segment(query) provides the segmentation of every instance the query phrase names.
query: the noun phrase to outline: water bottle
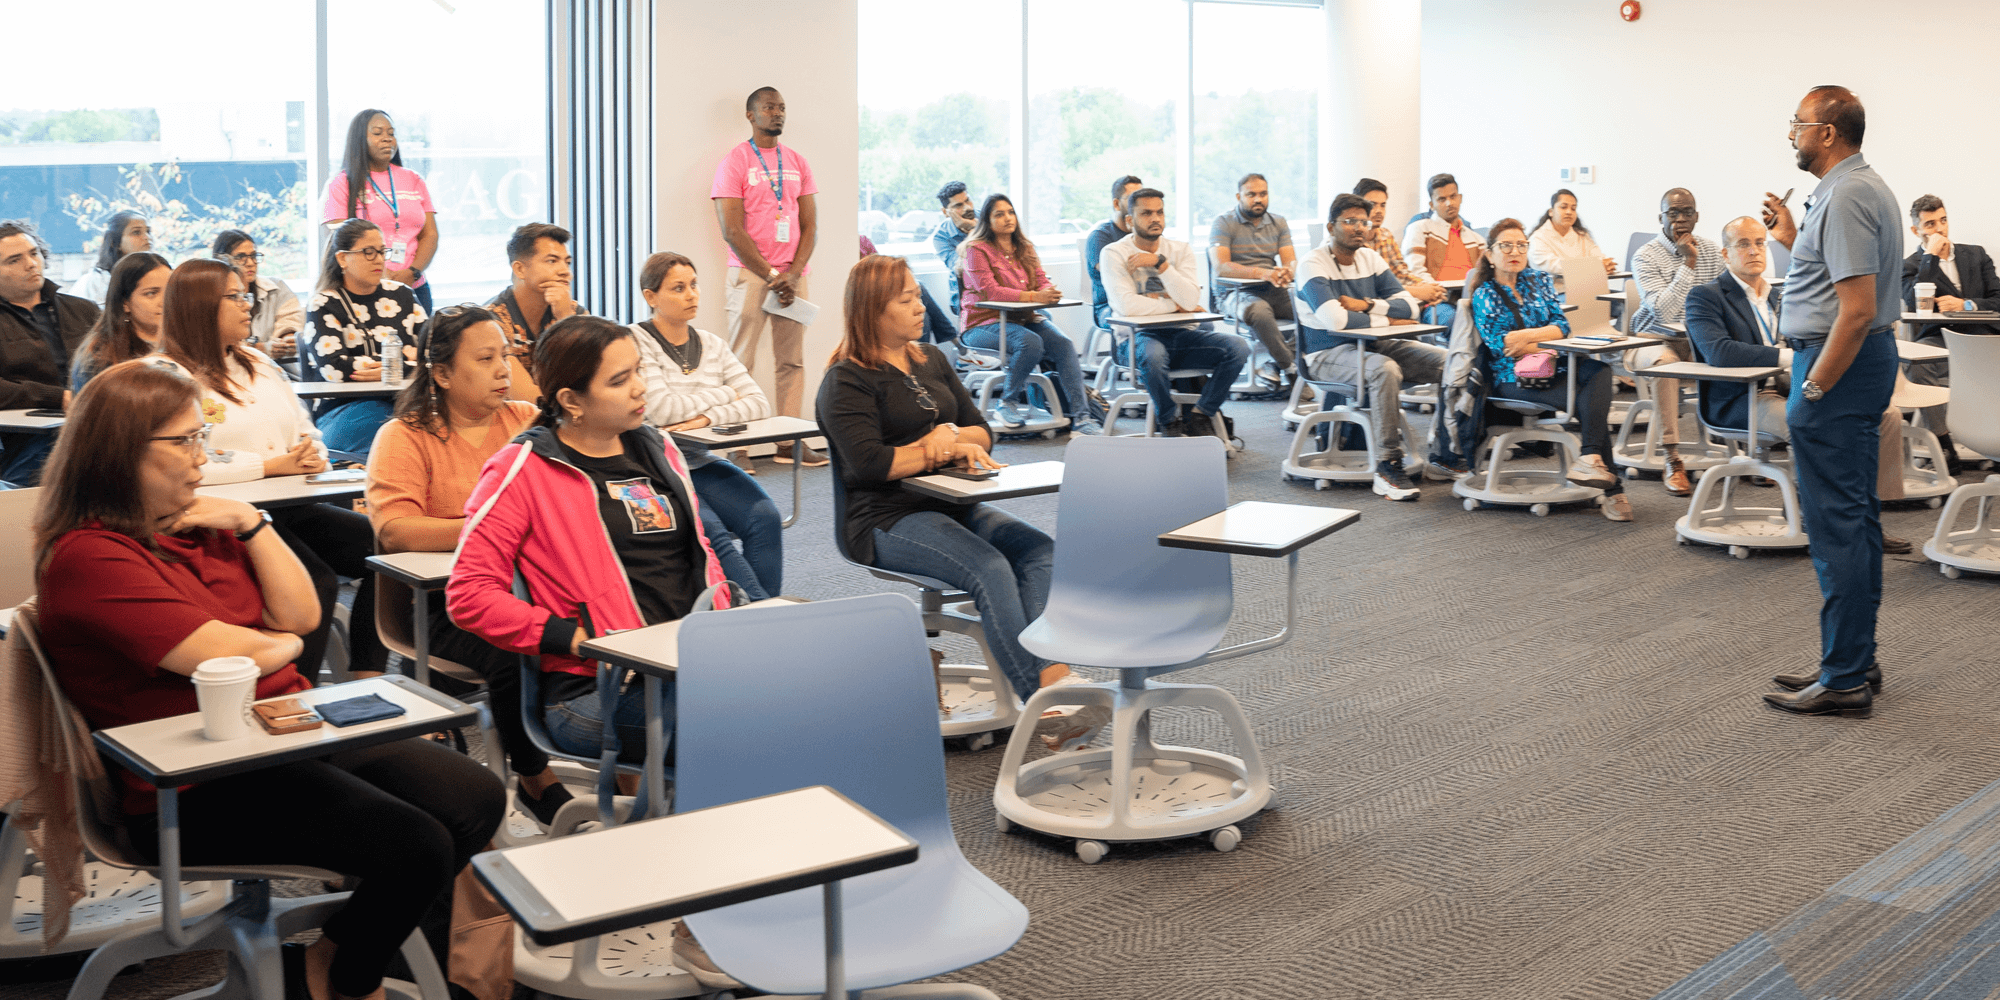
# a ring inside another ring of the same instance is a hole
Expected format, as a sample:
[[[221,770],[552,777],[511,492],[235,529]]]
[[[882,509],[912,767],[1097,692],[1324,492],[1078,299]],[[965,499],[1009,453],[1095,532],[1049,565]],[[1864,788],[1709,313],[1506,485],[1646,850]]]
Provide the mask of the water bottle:
[[[403,354],[401,338],[393,332],[384,332],[378,335],[382,381],[388,385],[399,385],[404,381],[403,368]]]

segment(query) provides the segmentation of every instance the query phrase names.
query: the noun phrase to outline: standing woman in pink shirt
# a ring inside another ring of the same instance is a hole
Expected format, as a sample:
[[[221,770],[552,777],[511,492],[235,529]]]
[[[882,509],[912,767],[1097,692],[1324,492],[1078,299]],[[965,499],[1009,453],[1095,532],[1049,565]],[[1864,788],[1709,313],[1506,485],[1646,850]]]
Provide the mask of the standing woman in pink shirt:
[[[413,287],[415,295],[427,314],[432,312],[432,294],[424,273],[437,251],[438,237],[433,200],[421,175],[403,166],[394,126],[386,112],[376,109],[363,109],[350,121],[341,170],[329,180],[322,215],[322,223],[334,225],[352,217],[374,222],[382,232],[388,262],[386,278]]]

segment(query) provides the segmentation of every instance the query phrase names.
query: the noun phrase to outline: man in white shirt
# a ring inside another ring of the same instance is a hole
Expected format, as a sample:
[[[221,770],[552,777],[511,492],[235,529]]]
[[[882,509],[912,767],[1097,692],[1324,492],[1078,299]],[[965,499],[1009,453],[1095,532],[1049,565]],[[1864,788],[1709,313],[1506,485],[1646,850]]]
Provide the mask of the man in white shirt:
[[[1156,425],[1168,436],[1215,435],[1229,441],[1218,417],[1251,352],[1245,339],[1230,334],[1214,332],[1202,326],[1145,327],[1134,336],[1135,366],[1151,401]],[[1164,238],[1166,219],[1164,193],[1154,188],[1140,188],[1127,195],[1125,209],[1132,233],[1103,247],[1098,262],[1111,313],[1116,316],[1149,316],[1203,312],[1204,300],[1196,269],[1196,259],[1188,244]],[[1183,414],[1173,397],[1169,371],[1176,369],[1210,369],[1208,379],[1197,401]]]

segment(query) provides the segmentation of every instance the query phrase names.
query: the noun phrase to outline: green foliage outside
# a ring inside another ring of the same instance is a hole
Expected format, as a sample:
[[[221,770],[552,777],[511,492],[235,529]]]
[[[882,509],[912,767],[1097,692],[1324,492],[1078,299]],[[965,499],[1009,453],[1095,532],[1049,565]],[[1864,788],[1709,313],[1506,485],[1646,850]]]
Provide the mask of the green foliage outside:
[[[175,261],[207,254],[215,234],[230,228],[246,231],[265,255],[259,275],[275,278],[297,278],[307,276],[305,256],[309,242],[307,191],[303,180],[275,193],[245,186],[241,194],[226,204],[211,204],[189,196],[186,200],[172,195],[170,190],[184,181],[179,164],[171,161],[161,164],[140,164],[119,170],[121,181],[116,192],[66,195],[62,209],[82,230],[99,234],[84,243],[86,251],[95,252],[111,216],[121,211],[138,211],[147,217],[155,251]]]
[[[78,109],[49,114],[15,112],[0,118],[0,144],[48,143],[92,143],[122,141],[159,141],[160,125],[157,111],[152,108],[132,109]]]

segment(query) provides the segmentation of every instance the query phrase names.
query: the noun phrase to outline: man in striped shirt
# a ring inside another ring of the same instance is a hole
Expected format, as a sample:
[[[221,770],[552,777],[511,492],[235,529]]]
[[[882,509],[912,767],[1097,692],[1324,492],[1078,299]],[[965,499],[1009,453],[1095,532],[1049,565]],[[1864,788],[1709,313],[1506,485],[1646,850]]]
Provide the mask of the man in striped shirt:
[[[1685,188],[1674,188],[1662,195],[1660,216],[1661,236],[1641,246],[1634,256],[1634,273],[1643,297],[1630,325],[1632,332],[1661,339],[1661,344],[1635,351],[1632,367],[1636,369],[1693,359],[1684,333],[1685,303],[1690,289],[1716,280],[1727,269],[1720,245],[1694,233],[1699,216],[1694,195]],[[1678,452],[1678,414],[1662,425],[1661,441],[1667,464],[1662,482],[1672,496],[1688,496],[1694,488]],[[1654,386],[1656,400],[1679,400],[1680,380],[1659,379]]]

